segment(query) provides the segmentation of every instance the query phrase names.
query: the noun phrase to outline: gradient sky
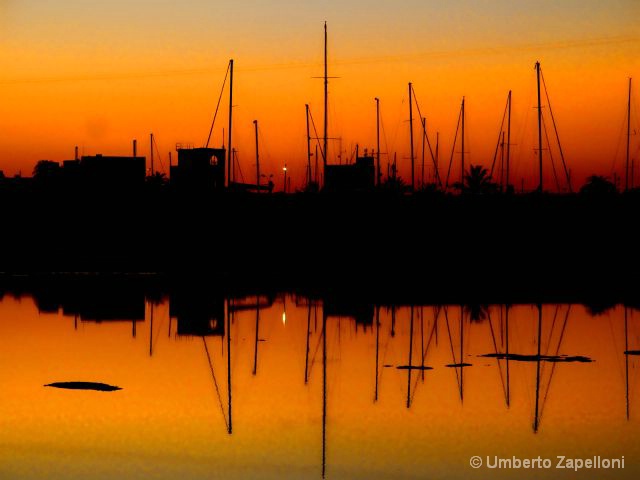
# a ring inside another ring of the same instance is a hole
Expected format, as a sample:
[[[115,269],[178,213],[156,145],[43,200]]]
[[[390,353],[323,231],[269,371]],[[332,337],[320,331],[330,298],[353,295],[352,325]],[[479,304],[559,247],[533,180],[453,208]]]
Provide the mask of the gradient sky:
[[[179,2],[142,0],[80,1],[0,0],[0,168],[8,175],[30,173],[37,159],[61,160],[72,157],[74,145],[79,145],[82,153],[129,154],[131,139],[138,138],[140,154],[148,154],[148,133],[154,131],[164,165],[176,142],[204,143],[229,57],[236,62],[234,141],[246,180],[252,181],[254,164],[253,119],[260,120],[262,169],[280,178],[282,165],[287,162],[295,185],[303,184],[306,156],[304,104],[309,102],[318,128],[322,122],[322,81],[311,78],[322,73],[322,21],[329,21],[331,74],[341,77],[330,84],[330,135],[342,138],[343,157],[351,156],[357,142],[362,148],[375,146],[375,96],[380,97],[384,134],[382,151],[397,154],[401,176],[409,177],[407,82],[412,81],[433,141],[438,130],[441,138],[441,164],[448,163],[461,96],[467,96],[467,150],[472,163],[491,164],[508,89],[513,89],[513,181],[527,176],[529,186],[535,185],[535,60],[541,60],[567,162],[577,183],[593,172],[610,176],[614,167],[621,173],[624,162],[624,131],[628,77],[635,76],[640,87],[640,3],[633,0],[521,0],[514,5],[508,0],[397,1],[222,1],[186,0]],[[226,117],[226,98],[214,132],[214,143],[219,146]],[[341,143],[332,142],[329,159],[336,162]],[[632,152],[640,160],[640,141],[634,136]],[[634,98],[635,109],[640,114],[640,96]]]

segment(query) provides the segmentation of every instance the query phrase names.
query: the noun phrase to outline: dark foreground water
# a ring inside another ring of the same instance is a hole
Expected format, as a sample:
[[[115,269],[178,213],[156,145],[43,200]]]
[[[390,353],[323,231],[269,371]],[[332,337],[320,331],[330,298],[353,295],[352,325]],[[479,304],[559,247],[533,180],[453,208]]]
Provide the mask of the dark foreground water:
[[[331,305],[283,295],[229,300],[220,298],[203,301],[133,298],[100,304],[72,301],[51,303],[6,295],[0,303],[0,477],[13,479],[138,478],[160,479],[259,478],[456,478],[579,479],[636,478],[640,477],[640,401],[637,397],[640,341],[640,313],[620,306],[596,314],[579,305],[423,306]],[[518,459],[550,459],[551,468],[488,469],[485,463],[514,456]],[[624,468],[557,469],[558,456],[585,460],[600,457],[595,464],[603,467],[609,459],[624,460]],[[474,470],[469,462],[477,455],[484,465]]]

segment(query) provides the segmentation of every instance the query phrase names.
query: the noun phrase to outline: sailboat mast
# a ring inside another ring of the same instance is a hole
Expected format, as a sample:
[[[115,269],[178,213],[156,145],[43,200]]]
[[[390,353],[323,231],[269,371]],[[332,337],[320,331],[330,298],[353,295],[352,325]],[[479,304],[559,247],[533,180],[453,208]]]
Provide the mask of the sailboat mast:
[[[460,366],[460,399],[462,403],[464,400],[464,385],[463,381],[464,363],[464,353],[463,349],[464,343],[464,309],[462,305],[460,307],[460,354],[459,358]]]
[[[502,131],[501,136],[500,149],[501,153],[500,166],[500,186],[501,190],[504,190],[504,181],[505,159],[505,154],[504,150],[505,144],[505,133],[506,132]]]
[[[379,188],[380,184],[381,173],[380,166],[380,113],[379,98],[375,97],[376,105],[376,143],[377,141],[376,150],[376,159],[377,169],[376,184]]]
[[[232,58],[229,63],[229,71],[230,77],[229,98],[228,130],[228,181],[227,185],[230,186],[232,178],[231,179],[232,169],[232,154],[233,156],[232,147],[232,119],[233,97],[233,83],[234,61]]]
[[[411,404],[411,384],[412,362],[413,342],[414,320],[414,307],[415,306],[411,305],[410,310],[410,330],[409,341],[410,339],[409,348],[409,353],[407,375],[407,389],[406,404],[406,408],[410,408]]]
[[[254,119],[255,135],[255,139],[256,161],[256,191],[259,195],[260,191],[260,171],[259,154],[258,131],[258,121]]]
[[[319,187],[319,183],[318,164],[318,146],[316,143],[315,148],[315,181],[318,185]]]
[[[624,307],[624,317],[625,339],[625,369],[626,405],[626,417],[628,421],[630,417],[629,400],[629,357],[628,334],[628,311],[626,305]]]
[[[508,121],[507,126],[506,163],[505,179],[506,189],[509,190],[509,181],[510,159],[510,148],[511,144],[510,140],[511,136],[511,111],[512,93],[511,89],[508,94]]]
[[[425,161],[424,163],[425,155],[425,148],[426,126],[426,118],[422,117],[422,147],[421,170],[421,187],[424,187],[425,169]]]
[[[414,154],[414,146],[413,129],[412,100],[412,85],[410,81],[408,85],[409,95],[409,117],[410,139],[410,149],[411,171],[411,190],[414,191],[415,189],[415,177]]]
[[[325,20],[324,27],[324,122],[323,145],[323,168],[325,179],[326,177],[326,173],[328,149],[328,51],[327,24]]]
[[[378,390],[379,368],[379,338],[380,316],[380,307],[376,306],[375,316],[376,328],[376,352],[375,357],[376,361],[375,374],[375,383],[374,400],[374,404],[378,399]]]
[[[254,361],[252,373],[254,377],[257,373],[258,352],[259,334],[260,310],[259,297],[257,300],[256,312],[255,327],[254,353]]]
[[[541,368],[541,346],[542,324],[542,304],[538,303],[538,326],[537,345],[536,380],[536,393],[535,404],[534,423],[533,427],[534,429],[534,433],[538,433],[539,423],[539,396],[540,390]]]
[[[626,154],[626,160],[625,191],[629,190],[629,178],[630,156],[630,129],[631,121],[630,123],[631,115],[631,104],[632,82],[632,78],[629,78],[628,97],[627,120],[627,131]]]
[[[439,167],[438,165],[439,163],[439,132],[436,132],[436,136],[435,157],[435,165],[434,180],[434,184],[436,181],[440,182],[440,187],[442,187],[439,177],[438,171]]]
[[[153,133],[150,133],[150,160],[151,172],[151,176],[155,175],[154,174],[154,157],[153,146],[154,138]]]
[[[506,348],[506,399],[507,407],[511,406],[510,405],[510,380],[509,357],[509,303],[505,307],[505,326]]]
[[[228,414],[228,434],[232,434],[232,386],[231,363],[231,341],[230,337],[231,319],[231,311],[232,303],[230,297],[227,301],[226,324],[226,328],[225,332],[226,336],[227,358],[227,370]]]
[[[539,168],[539,185],[538,189],[541,194],[543,190],[543,162],[542,139],[542,115],[541,96],[540,73],[540,62],[538,61],[535,65],[536,70],[537,82],[537,89],[538,111],[538,146]]]
[[[326,338],[327,316],[324,310],[324,305],[323,307],[322,334],[322,348],[323,354],[322,359],[322,390],[323,394],[322,411],[322,478],[325,478],[326,464],[326,436],[327,430],[326,426],[327,422],[327,342]]]
[[[462,100],[461,111],[461,178],[460,183],[461,181],[461,186],[464,185],[464,173],[465,161],[464,157],[465,153],[465,142],[464,144],[465,138],[465,96]]]
[[[309,117],[309,105],[307,104],[305,105],[306,113],[306,120],[307,142],[307,185],[311,184],[312,180],[311,171],[311,150],[310,146],[311,142],[310,132]]]

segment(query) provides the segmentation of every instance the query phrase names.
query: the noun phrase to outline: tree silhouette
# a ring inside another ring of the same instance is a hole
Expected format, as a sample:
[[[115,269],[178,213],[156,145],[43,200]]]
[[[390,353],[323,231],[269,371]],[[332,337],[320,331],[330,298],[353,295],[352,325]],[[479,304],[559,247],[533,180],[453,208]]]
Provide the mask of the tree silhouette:
[[[498,185],[494,182],[493,182],[488,170],[480,165],[470,165],[469,170],[465,174],[463,183],[458,182],[454,184],[454,188],[458,189],[465,194],[486,194],[498,192]]]
[[[467,304],[464,308],[470,319],[472,323],[473,322],[481,323],[483,321],[488,318],[489,314],[489,309],[488,305],[474,303],[472,304]]]
[[[60,171],[60,165],[56,162],[48,160],[39,160],[35,166],[33,172],[33,176],[36,181],[49,180],[56,178]]]
[[[395,176],[388,176],[382,183],[380,187],[382,190],[398,192],[404,192],[408,187],[402,179],[402,178]]]
[[[155,172],[153,175],[147,176],[145,180],[148,185],[154,187],[160,187],[164,186],[168,184],[168,180],[166,177],[165,173],[159,172]]]
[[[614,183],[602,176],[594,175],[588,177],[587,182],[581,187],[580,192],[581,194],[590,195],[614,195],[617,193],[617,189]]]

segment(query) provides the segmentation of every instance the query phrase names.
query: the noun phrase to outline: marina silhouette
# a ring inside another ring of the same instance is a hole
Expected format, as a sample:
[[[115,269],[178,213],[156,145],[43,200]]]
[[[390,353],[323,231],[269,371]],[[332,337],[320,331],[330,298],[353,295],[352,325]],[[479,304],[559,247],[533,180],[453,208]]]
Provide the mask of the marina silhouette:
[[[634,229],[640,206],[636,166],[639,148],[636,84],[625,76],[616,112],[625,115],[611,168],[575,154],[575,124],[609,122],[614,114],[589,120],[566,110],[568,73],[532,47],[521,71],[529,74],[530,97],[505,69],[500,79],[459,78],[448,86],[450,97],[435,101],[434,78],[455,66],[450,58],[432,71],[398,68],[368,76],[367,84],[342,86],[342,71],[349,62],[335,60],[327,21],[320,37],[301,25],[300,36],[322,39],[322,74],[295,85],[296,69],[285,63],[288,82],[278,87],[298,103],[294,132],[273,123],[278,114],[289,118],[286,101],[274,100],[269,109],[259,108],[271,92],[243,64],[240,35],[223,25],[214,34],[237,41],[228,63],[212,67],[220,78],[205,116],[176,114],[189,129],[201,122],[204,142],[177,142],[165,156],[169,132],[155,128],[163,100],[149,90],[154,115],[138,115],[132,107],[122,124],[153,131],[141,141],[138,132],[124,137],[124,150],[101,154],[74,140],[67,157],[41,156],[44,146],[37,137],[32,175],[0,173],[0,352],[4,441],[0,454],[0,476],[10,478],[318,478],[484,478],[491,459],[586,457],[628,460],[624,469],[603,472],[601,467],[579,472],[586,478],[637,478],[640,473],[636,389],[640,340],[637,319],[640,308],[640,257]],[[558,469],[493,472],[503,478],[559,478]],[[303,150],[272,154],[273,141],[303,143]],[[492,91],[490,112],[478,98],[479,85]],[[433,112],[445,105],[452,121],[445,128]],[[393,113],[389,91],[402,95],[401,110]],[[206,102],[195,89],[183,93],[202,107]],[[121,101],[126,95],[115,86],[106,101]],[[479,137],[490,147],[490,155],[475,153]],[[363,92],[370,96],[366,111],[357,100]],[[70,116],[57,119],[61,135]],[[461,87],[475,80],[471,95]],[[346,108],[335,108],[334,94]]]

